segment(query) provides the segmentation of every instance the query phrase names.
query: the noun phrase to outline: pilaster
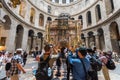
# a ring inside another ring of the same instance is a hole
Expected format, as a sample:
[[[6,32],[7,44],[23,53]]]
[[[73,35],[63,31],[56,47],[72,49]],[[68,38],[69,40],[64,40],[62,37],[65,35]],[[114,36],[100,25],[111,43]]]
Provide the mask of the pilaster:
[[[23,50],[27,50],[28,38],[28,30],[25,26],[24,28],[23,37],[22,44],[22,48]]]
[[[107,25],[103,27],[104,33],[105,45],[105,51],[111,51],[112,49],[111,40],[110,36],[109,25]]]
[[[14,21],[12,21],[11,28],[9,31],[8,38],[6,42],[6,50],[11,52],[15,51],[15,43],[16,31],[16,27],[18,24]]]

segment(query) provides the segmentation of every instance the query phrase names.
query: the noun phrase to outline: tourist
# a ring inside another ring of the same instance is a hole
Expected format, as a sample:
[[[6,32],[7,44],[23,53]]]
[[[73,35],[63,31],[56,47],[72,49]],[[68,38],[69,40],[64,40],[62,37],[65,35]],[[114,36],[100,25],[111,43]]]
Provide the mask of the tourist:
[[[85,57],[87,53],[86,49],[84,48],[79,48],[79,50],[77,54],[77,58],[71,58],[73,57],[69,58],[69,61],[72,66],[72,68],[73,80],[86,80],[86,75],[87,77],[86,71],[87,73],[90,68],[90,61],[89,63],[88,59],[85,58]],[[84,70],[83,65],[85,65],[85,69]]]
[[[23,62],[21,55],[22,57],[22,53],[21,49],[17,49],[16,52],[16,56],[15,54],[11,60],[11,65],[10,72],[10,76],[11,80],[19,80],[19,75],[21,71],[24,73],[25,73],[27,72],[23,69],[22,64],[23,64],[22,60]]]
[[[102,62],[102,66],[103,64],[102,69],[102,70],[105,80],[110,80],[109,72],[106,66],[108,60],[106,56],[107,56],[107,52],[101,52],[101,57],[99,58]]]

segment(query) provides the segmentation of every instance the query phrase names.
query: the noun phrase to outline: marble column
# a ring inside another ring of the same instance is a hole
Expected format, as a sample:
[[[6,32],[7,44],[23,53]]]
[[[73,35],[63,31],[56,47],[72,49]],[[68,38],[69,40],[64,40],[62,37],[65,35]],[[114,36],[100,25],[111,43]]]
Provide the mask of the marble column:
[[[36,46],[36,39],[38,38],[34,37],[33,38],[33,44],[32,48],[35,48]]]
[[[23,50],[27,50],[28,40],[28,30],[25,26],[24,28],[23,37],[22,44],[22,48]]]
[[[105,51],[111,51],[112,49],[111,41],[109,28],[109,24],[103,27],[104,33],[105,45]]]
[[[99,38],[99,36],[97,35],[95,35],[95,41],[97,50],[98,49],[100,49]]]
[[[11,28],[9,31],[8,38],[6,44],[6,50],[12,52],[16,51],[15,50],[15,43],[16,31],[16,26],[19,24],[14,21],[12,21]]]
[[[88,43],[88,39],[90,38],[86,37],[85,38],[85,44],[87,48],[89,47]]]

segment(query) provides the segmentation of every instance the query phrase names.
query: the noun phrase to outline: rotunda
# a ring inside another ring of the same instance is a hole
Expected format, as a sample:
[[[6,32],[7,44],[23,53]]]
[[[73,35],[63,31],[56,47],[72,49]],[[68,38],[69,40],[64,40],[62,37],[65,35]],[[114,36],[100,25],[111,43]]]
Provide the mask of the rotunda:
[[[33,49],[33,48],[37,46],[42,50],[43,45],[47,42],[56,43],[62,38],[68,40],[69,42],[75,39],[72,43],[76,44],[76,41],[82,40],[82,44],[83,44],[87,47],[92,48],[96,45],[97,49],[108,51],[112,51],[114,50],[118,52],[119,54],[120,50],[120,4],[119,6],[120,0],[0,0],[0,46],[5,46],[7,51],[13,51],[18,48],[21,48],[27,51],[29,51]],[[67,16],[67,19],[60,20],[61,17],[60,14],[66,18]],[[62,28],[59,27],[62,26]]]

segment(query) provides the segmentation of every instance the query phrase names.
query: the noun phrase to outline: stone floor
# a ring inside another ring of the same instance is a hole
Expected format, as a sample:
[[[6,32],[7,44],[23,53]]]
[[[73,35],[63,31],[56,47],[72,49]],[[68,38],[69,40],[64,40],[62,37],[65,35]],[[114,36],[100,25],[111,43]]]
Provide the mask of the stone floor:
[[[32,71],[33,67],[37,67],[37,62],[30,56],[29,55],[26,66],[24,67],[26,71],[26,74],[21,74],[20,76],[20,80],[35,80],[35,78],[33,74],[32,75]],[[115,70],[111,71],[109,71],[111,80],[120,80],[120,63],[116,63],[116,67],[117,66]],[[0,80],[4,77],[5,77],[4,65],[3,68],[1,72],[0,73]],[[100,72],[102,71],[98,72],[99,76],[99,80],[104,80],[104,78],[102,72]],[[65,77],[63,76],[62,76],[58,78],[60,79],[61,80]],[[62,74],[63,75],[64,70],[63,69],[61,70]],[[56,71],[55,69],[54,73],[54,75]],[[55,75],[54,78],[56,77]]]

